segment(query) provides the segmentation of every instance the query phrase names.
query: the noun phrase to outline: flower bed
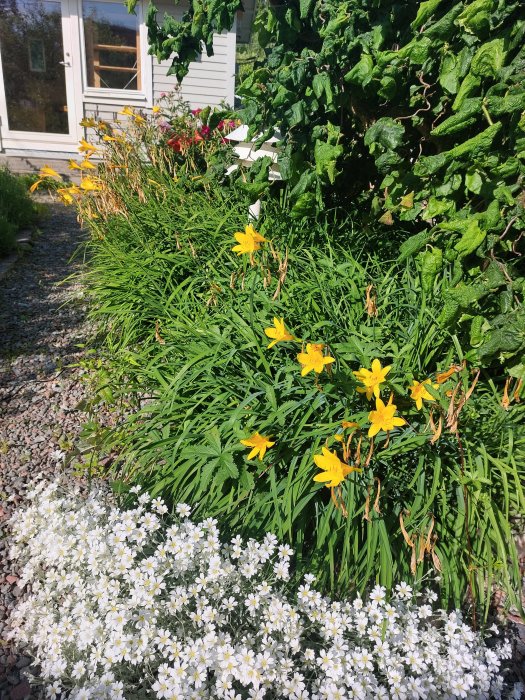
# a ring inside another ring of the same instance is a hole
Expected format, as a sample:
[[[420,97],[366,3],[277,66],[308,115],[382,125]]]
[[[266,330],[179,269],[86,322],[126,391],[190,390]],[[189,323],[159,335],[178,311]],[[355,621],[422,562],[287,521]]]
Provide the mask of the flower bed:
[[[180,503],[175,520],[163,520],[167,508],[162,501],[140,493],[132,510],[120,510],[106,490],[94,487],[87,499],[56,484],[36,486],[29,496],[32,503],[12,519],[13,541],[12,557],[22,569],[20,585],[29,591],[11,617],[12,638],[30,644],[50,698],[134,698],[151,697],[187,700],[191,698],[287,698],[291,700],[361,698],[497,698],[502,696],[501,661],[511,654],[507,643],[488,650],[479,634],[467,627],[458,611],[450,613],[430,607],[437,596],[429,591],[417,602],[408,584],[399,584],[390,598],[383,587],[377,585],[367,597],[337,602],[324,597],[313,588],[314,577],[307,575],[300,586],[290,591],[289,578],[292,550],[270,533],[260,541],[235,537],[223,545],[215,519],[192,523],[189,506]],[[515,687],[509,697],[519,698],[520,688]]]

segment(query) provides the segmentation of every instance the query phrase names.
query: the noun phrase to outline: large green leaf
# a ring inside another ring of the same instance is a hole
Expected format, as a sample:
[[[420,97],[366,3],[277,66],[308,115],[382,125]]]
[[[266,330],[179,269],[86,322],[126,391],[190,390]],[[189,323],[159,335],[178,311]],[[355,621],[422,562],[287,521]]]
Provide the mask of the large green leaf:
[[[486,236],[486,231],[482,231],[477,220],[465,221],[465,229],[463,235],[454,247],[457,252],[460,259],[473,252],[481,245]]]
[[[384,149],[389,149],[394,150],[402,144],[405,131],[403,125],[391,118],[387,117],[383,117],[375,122],[366,132],[364,138],[364,142],[369,148],[372,154],[378,151],[378,146]]]
[[[472,2],[468,3],[457,19],[458,25],[470,33],[477,34],[486,32],[490,26],[490,15],[494,6],[494,0],[475,0]]]
[[[504,41],[501,37],[482,45],[477,51],[472,60],[470,70],[473,75],[480,77],[491,77],[496,78],[503,65],[505,60]]]
[[[314,153],[316,172],[319,175],[326,175],[331,183],[335,182],[336,172],[336,165],[337,159],[343,154],[343,147],[340,145],[334,145],[317,139],[315,146]]]

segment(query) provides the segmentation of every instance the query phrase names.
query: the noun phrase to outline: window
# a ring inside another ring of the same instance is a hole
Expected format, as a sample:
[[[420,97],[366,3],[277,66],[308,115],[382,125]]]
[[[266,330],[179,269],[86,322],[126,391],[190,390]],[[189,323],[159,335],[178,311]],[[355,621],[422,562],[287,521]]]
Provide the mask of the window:
[[[117,90],[141,90],[140,42],[138,20],[136,16],[128,13],[125,5],[115,2],[107,2],[96,0],[83,0],[83,11],[84,33],[87,76],[87,86],[93,88],[103,88]]]

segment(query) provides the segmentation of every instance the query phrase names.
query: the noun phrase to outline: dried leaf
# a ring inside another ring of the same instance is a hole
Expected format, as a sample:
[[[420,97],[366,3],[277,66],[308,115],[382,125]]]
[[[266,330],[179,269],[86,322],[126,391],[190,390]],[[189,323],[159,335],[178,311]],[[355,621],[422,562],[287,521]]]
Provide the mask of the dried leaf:
[[[414,204],[414,193],[413,191],[408,194],[402,197],[400,203],[401,206],[405,208],[409,209],[413,208]]]
[[[366,291],[365,309],[368,315],[372,317],[377,317],[378,313],[376,301],[377,297],[374,291],[374,286],[371,284],[367,286]]]
[[[387,211],[380,217],[379,222],[380,223],[390,226],[393,224],[393,219],[392,215],[390,211]]]
[[[414,548],[414,543],[410,537],[405,527],[404,522],[403,515],[401,512],[399,516],[400,524],[400,528],[404,538],[407,544],[412,548]]]
[[[155,325],[155,339],[159,344],[163,345],[165,344],[165,340],[161,337],[160,332],[160,324],[159,320],[156,320]]]
[[[508,410],[510,405],[510,401],[508,392],[510,383],[512,378],[508,377],[505,383],[503,395],[501,403],[501,406],[505,409],[503,410]]]
[[[379,502],[381,490],[381,483],[380,479],[377,477],[374,479],[376,480],[378,485],[376,497],[374,502],[373,509],[377,514],[381,514],[381,512],[379,506]]]
[[[423,562],[425,553],[425,546],[426,542],[424,537],[421,533],[419,536],[419,551],[417,559],[417,563],[419,564],[419,563]]]
[[[368,522],[372,522],[369,514],[370,510],[370,486],[368,486],[367,490],[367,494],[365,502],[364,512],[363,519],[367,520]]]
[[[438,572],[441,572],[442,570],[441,562],[440,562],[439,558],[433,548],[432,549],[431,554],[434,566]]]
[[[433,432],[433,435],[429,442],[434,445],[438,440],[442,433],[443,419],[442,415],[440,413],[439,420],[437,428],[433,420],[432,411],[430,414],[430,425]]]
[[[447,414],[446,424],[450,431],[450,432],[455,433],[457,432],[457,417],[455,399],[456,399],[456,395],[462,385],[459,381],[452,392]]]
[[[415,546],[412,550],[411,562],[410,566],[411,572],[414,576],[416,574],[417,568],[416,553]]]

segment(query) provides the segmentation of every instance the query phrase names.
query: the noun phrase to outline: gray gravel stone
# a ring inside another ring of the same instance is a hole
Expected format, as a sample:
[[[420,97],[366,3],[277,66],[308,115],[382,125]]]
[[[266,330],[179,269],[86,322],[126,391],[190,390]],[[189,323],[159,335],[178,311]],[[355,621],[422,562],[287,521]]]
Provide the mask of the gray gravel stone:
[[[26,680],[20,678],[19,669],[28,667],[32,659],[22,650],[8,647],[6,620],[12,607],[23,597],[24,591],[17,586],[16,571],[12,571],[7,555],[9,536],[5,524],[13,511],[23,500],[28,481],[52,478],[63,471],[64,459],[57,460],[53,453],[61,448],[62,440],[74,441],[87,417],[76,408],[85,395],[85,383],[80,381],[81,370],[69,366],[82,358],[77,343],[89,341],[90,329],[85,317],[85,305],[80,281],[74,278],[62,285],[63,280],[81,269],[79,261],[70,259],[85,237],[76,221],[75,211],[49,202],[50,216],[41,226],[42,234],[0,281],[0,649],[0,700],[42,697],[38,688],[30,691]]]

